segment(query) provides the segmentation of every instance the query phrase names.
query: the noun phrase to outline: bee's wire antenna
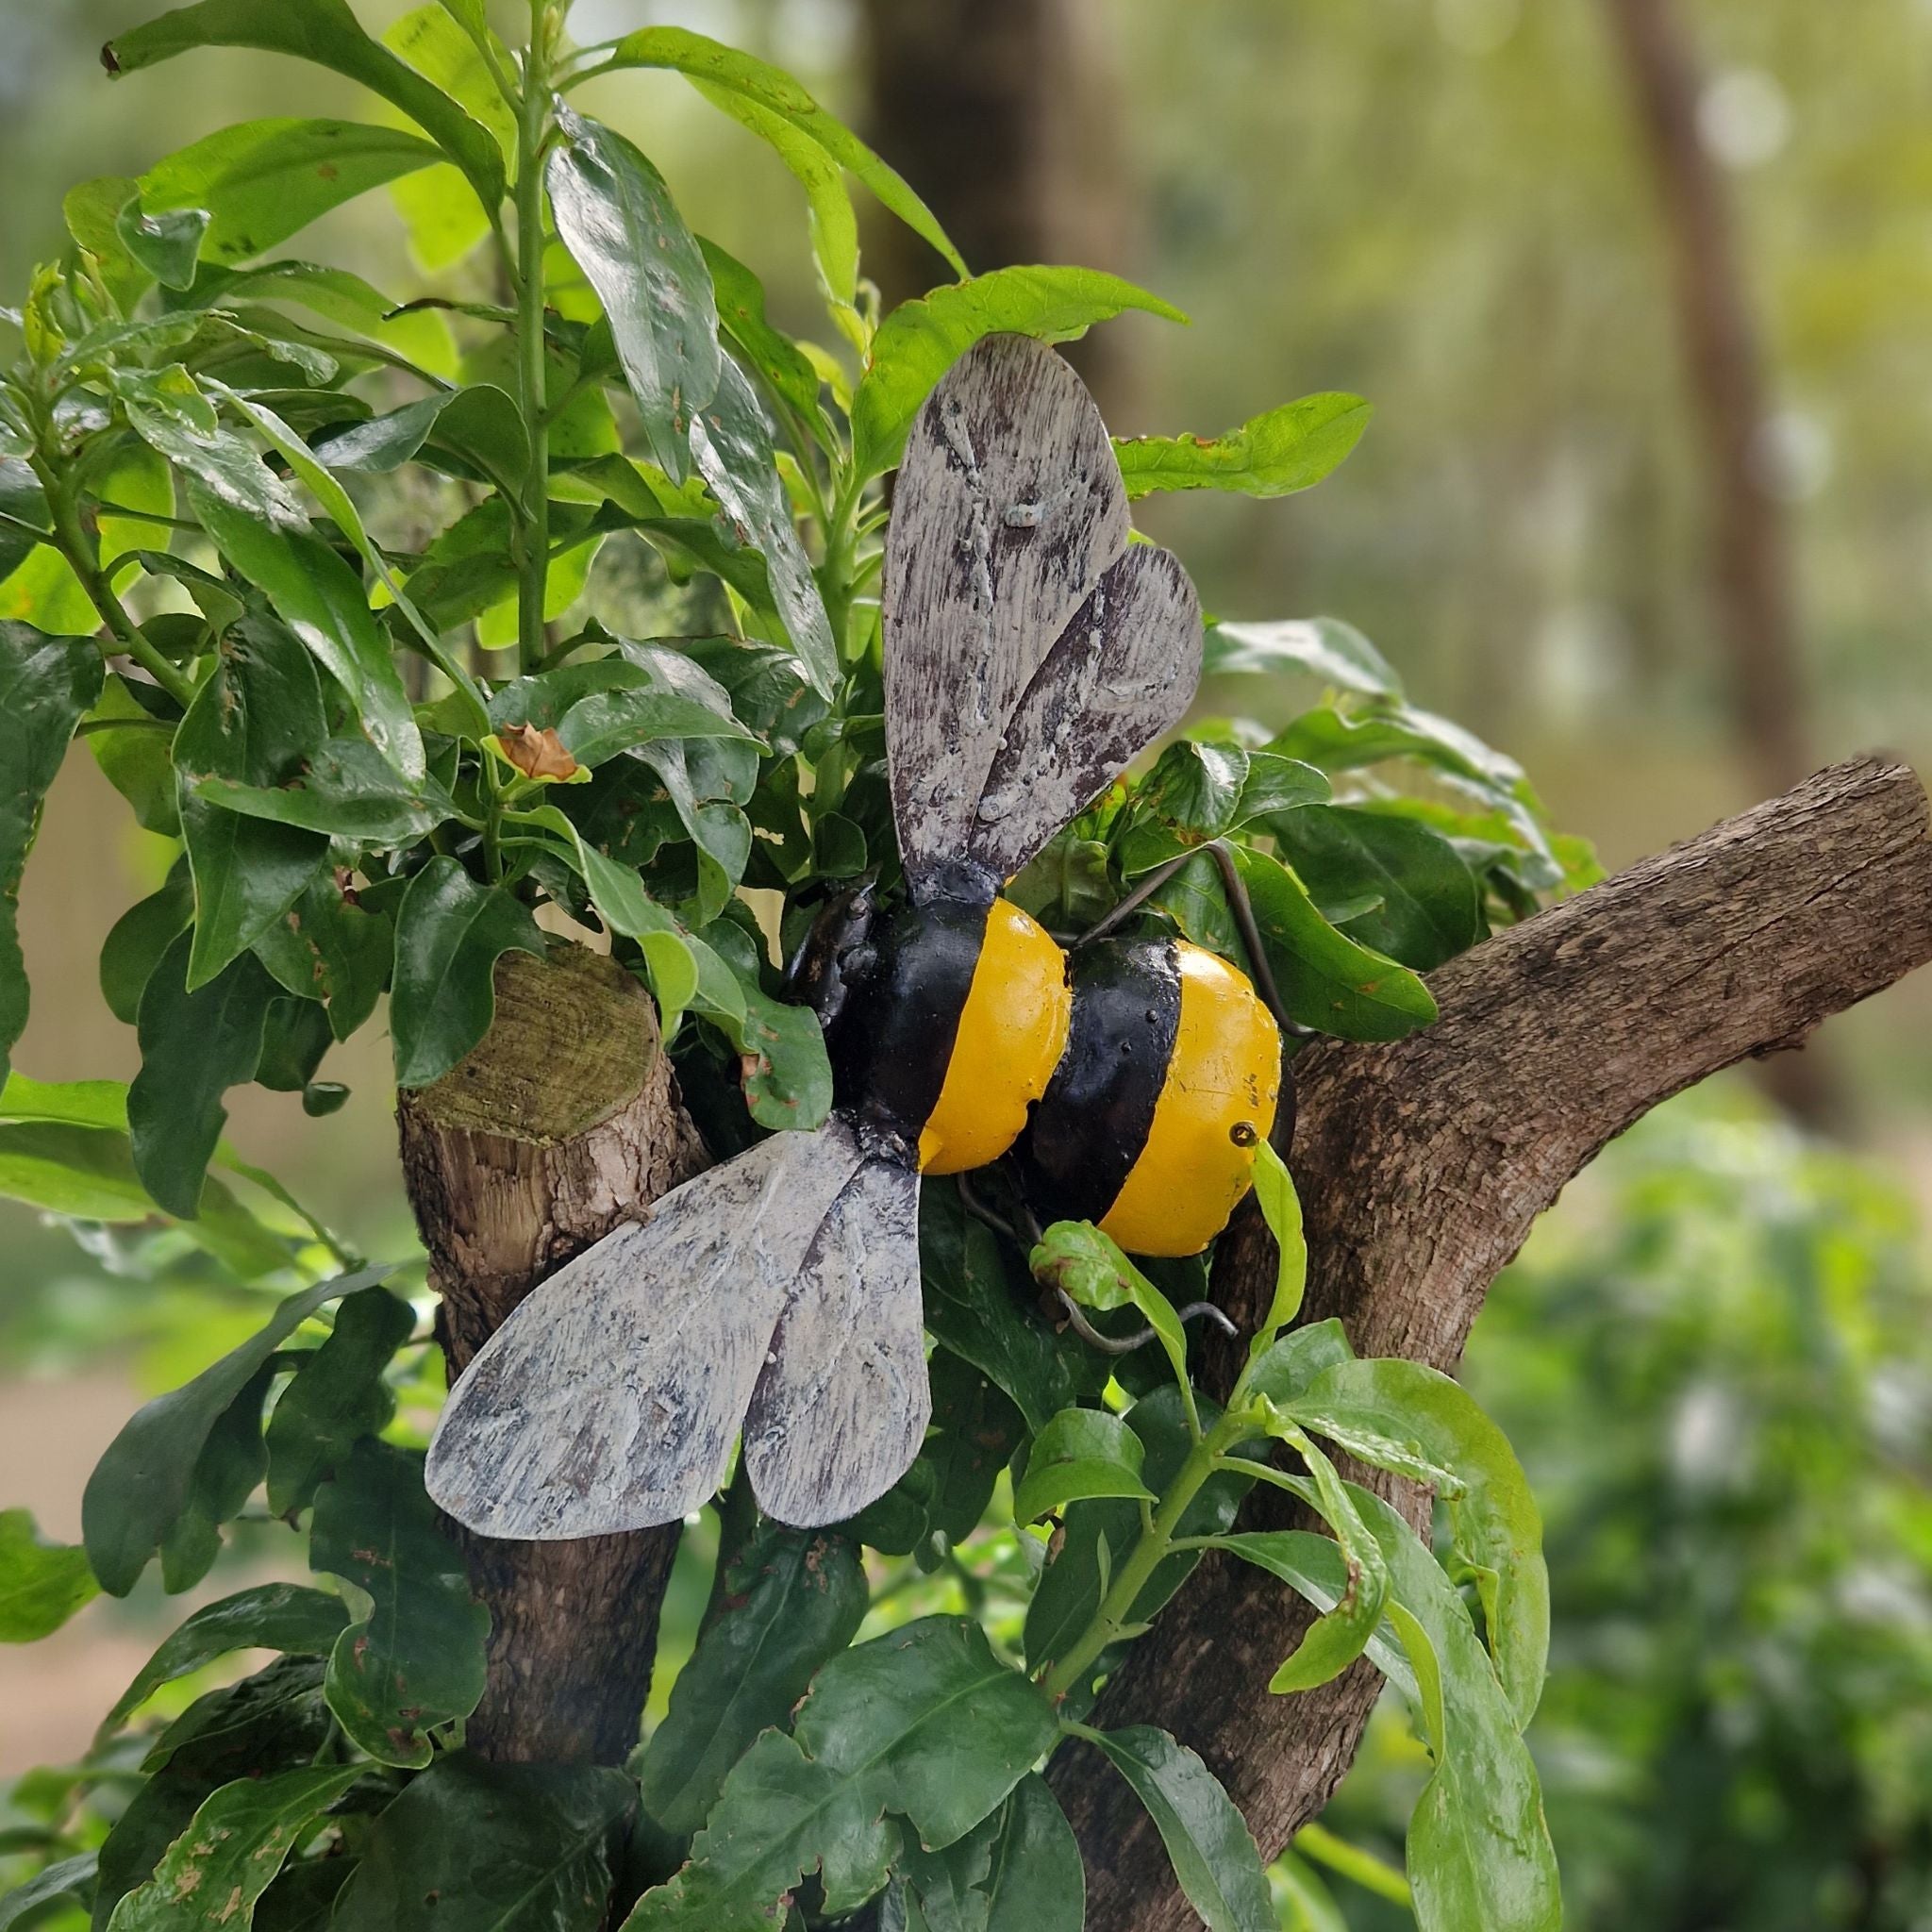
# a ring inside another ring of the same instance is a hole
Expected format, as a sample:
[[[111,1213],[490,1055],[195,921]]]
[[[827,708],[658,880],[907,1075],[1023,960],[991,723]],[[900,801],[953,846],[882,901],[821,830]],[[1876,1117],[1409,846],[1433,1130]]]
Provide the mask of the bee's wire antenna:
[[[1151,1325],[1134,1335],[1118,1338],[1108,1337],[1092,1326],[1077,1304],[1062,1288],[1056,1291],[1072,1325],[1079,1335],[1092,1345],[1110,1355],[1124,1355],[1137,1351],[1157,1338],[1157,1331]],[[1231,1338],[1240,1334],[1237,1326],[1224,1311],[1210,1302],[1202,1301],[1188,1305],[1176,1312],[1182,1324],[1197,1319],[1210,1319]]]

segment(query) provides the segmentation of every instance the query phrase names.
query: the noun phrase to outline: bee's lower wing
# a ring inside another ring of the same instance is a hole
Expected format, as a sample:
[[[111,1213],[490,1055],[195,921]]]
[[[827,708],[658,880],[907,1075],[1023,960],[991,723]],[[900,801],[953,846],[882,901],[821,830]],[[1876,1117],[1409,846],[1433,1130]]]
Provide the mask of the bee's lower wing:
[[[916,1174],[892,1164],[870,1161],[859,1169],[826,1215],[798,1275],[745,1421],[744,1462],[762,1509],[785,1524],[806,1527],[841,1521],[878,1497],[902,1475],[919,1452],[930,1418],[931,1401],[924,1354]]]
[[[1002,879],[1018,872],[1056,833],[1098,796],[1151,741],[1180,720],[1195,691],[1202,661],[1203,633],[1198,598],[1182,566],[1171,553],[1151,545],[1135,545],[1106,572],[1038,669],[1008,723],[987,778],[970,841],[973,856]]]
[[[530,1295],[479,1352],[453,1390],[430,1450],[427,1478],[430,1494],[450,1515],[484,1536],[550,1541],[627,1530],[679,1519],[717,1489],[793,1280],[862,1158],[849,1126],[836,1118],[816,1133],[781,1133],[663,1196],[647,1224],[622,1227],[573,1260]]]

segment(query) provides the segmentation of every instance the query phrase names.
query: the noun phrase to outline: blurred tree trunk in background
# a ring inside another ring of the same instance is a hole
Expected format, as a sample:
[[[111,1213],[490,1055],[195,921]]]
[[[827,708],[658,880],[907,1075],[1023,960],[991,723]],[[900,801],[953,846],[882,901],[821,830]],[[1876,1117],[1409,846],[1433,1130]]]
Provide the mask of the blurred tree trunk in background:
[[[1076,262],[1125,274],[1132,268],[1133,203],[1122,135],[1117,55],[1107,28],[1104,0],[863,0],[864,56],[874,142],[927,200],[974,272],[1021,263]],[[881,221],[867,237],[867,262],[889,305],[925,291],[944,271],[937,257],[901,224]],[[1070,347],[1068,354],[1107,409],[1119,409],[1128,375],[1120,333],[1103,330]]]
[[[1706,76],[1672,0],[1605,0],[1624,59],[1634,110],[1657,181],[1660,219],[1671,261],[1676,325],[1709,488],[1708,531],[1713,617],[1728,661],[1730,698],[1752,794],[1772,795],[1807,774],[1815,761],[1808,746],[1796,593],[1788,520],[1770,474],[1764,432],[1772,411],[1763,352],[1751,308],[1723,173],[1700,128],[1699,108]],[[1815,1125],[1836,1113],[1836,1084],[1816,1056],[1785,1055],[1767,1064],[1764,1082],[1789,1109]]]

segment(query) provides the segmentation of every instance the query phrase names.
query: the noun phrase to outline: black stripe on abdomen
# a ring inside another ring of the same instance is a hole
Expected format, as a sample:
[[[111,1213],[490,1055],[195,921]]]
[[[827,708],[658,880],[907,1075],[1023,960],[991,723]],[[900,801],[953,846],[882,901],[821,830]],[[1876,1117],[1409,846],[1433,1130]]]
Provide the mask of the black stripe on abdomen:
[[[1173,1054],[1179,1023],[1180,983],[1173,941],[1104,941],[1076,949],[1071,956],[1072,1009],[1068,1045],[1046,1092],[1035,1108],[1018,1150],[1024,1184],[1035,1211],[1048,1219],[1103,1220],[1145,1145]]]

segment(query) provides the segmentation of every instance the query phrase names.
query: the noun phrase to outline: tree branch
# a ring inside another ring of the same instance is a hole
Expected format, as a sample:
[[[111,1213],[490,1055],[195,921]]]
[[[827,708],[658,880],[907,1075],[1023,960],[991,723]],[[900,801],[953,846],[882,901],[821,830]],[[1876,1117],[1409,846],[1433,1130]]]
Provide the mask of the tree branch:
[[[1311,1263],[1306,1320],[1340,1316],[1360,1356],[1404,1356],[1451,1370],[1491,1283],[1560,1190],[1600,1148],[1664,1099],[1740,1060],[1798,1044],[1817,1024],[1932,958],[1932,858],[1925,793],[1908,768],[1868,758],[1841,765],[1491,940],[1441,971],[1432,983],[1442,1011],[1436,1025],[1392,1045],[1317,1045],[1297,1065],[1302,1118],[1292,1163],[1305,1206]],[[1380,1681],[1365,1663],[1321,1690],[1277,1699],[1260,1688],[1309,1621],[1300,1604],[1260,1572],[1209,1558],[1104,1690],[1095,1724],[1160,1724],[1195,1748],[1227,1786],[1269,1858],[1322,1807],[1352,1760]],[[1090,1876],[1089,1932],[1179,1932],[1199,1923],[1176,1893],[1156,1833],[1126,1790],[1085,1749],[1056,1758],[1051,1779],[1080,1838]],[[1246,1332],[1264,1309],[1274,1275],[1272,1242],[1250,1211],[1224,1241],[1215,1271],[1216,1294]],[[1420,1524],[1427,1496],[1405,1485],[1404,1507]],[[1257,1524],[1286,1520],[1271,1500],[1249,1506]],[[1234,1356],[1224,1344],[1209,1376],[1228,1377]]]

